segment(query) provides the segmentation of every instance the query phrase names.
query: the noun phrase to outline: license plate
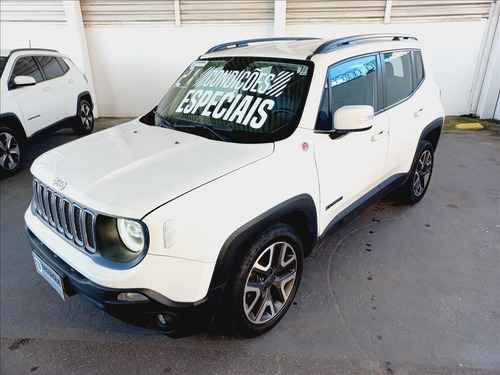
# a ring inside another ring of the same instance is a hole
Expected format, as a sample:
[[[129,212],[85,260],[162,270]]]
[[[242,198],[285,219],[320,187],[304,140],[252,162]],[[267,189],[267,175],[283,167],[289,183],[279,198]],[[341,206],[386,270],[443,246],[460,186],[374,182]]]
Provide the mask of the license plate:
[[[36,269],[39,274],[53,287],[62,298],[65,301],[65,297],[63,281],[60,275],[57,273],[46,263],[38,256],[32,252],[34,260]]]

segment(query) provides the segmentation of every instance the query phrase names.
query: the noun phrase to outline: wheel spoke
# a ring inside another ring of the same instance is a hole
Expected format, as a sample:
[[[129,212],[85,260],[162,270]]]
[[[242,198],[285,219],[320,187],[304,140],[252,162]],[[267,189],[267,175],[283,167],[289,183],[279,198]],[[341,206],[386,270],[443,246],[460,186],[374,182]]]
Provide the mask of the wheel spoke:
[[[3,168],[8,169],[6,164],[7,158],[7,154],[5,154],[1,156],[0,161]]]
[[[266,291],[261,305],[256,315],[255,322],[258,323],[264,322],[272,318],[276,313],[272,300],[270,297],[270,293]],[[269,316],[264,317],[265,312],[268,311],[267,315]]]
[[[413,188],[415,192],[417,188],[419,188],[421,184],[420,181],[420,177],[418,172],[416,172],[414,176]]]
[[[274,247],[270,246],[263,252],[254,265],[254,269],[256,269],[261,271],[266,272],[270,270],[272,266],[273,257],[274,253]]]
[[[283,269],[287,267],[289,265],[296,260],[296,257],[294,252],[293,251],[289,251],[289,249],[291,249],[288,244],[284,243],[283,243],[281,248],[279,262],[279,269]]]
[[[275,279],[274,284],[276,288],[279,292],[281,298],[281,302],[283,303],[287,300],[291,293],[295,279],[296,279],[296,272],[297,271],[293,270],[282,276]]]
[[[259,299],[259,297],[261,297],[263,293],[261,288],[256,286],[257,287],[249,286],[247,283],[247,287],[245,289],[245,311],[247,315],[251,313]]]
[[[423,183],[423,187],[424,189],[427,185],[430,178],[430,171],[425,171],[420,174],[420,178]]]

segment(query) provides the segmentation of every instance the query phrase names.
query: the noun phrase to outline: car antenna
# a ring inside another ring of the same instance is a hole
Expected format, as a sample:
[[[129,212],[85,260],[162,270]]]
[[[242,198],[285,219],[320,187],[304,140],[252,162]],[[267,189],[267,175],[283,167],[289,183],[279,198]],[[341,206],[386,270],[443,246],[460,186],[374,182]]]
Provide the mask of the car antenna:
[[[31,39],[29,39],[29,48],[31,49],[32,48],[31,45]]]

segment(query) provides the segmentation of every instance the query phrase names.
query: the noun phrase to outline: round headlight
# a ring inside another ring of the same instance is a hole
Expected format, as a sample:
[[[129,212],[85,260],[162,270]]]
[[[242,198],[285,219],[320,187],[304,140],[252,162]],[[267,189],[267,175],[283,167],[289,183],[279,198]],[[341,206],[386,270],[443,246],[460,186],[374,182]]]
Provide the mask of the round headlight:
[[[136,253],[142,251],[144,247],[145,239],[144,232],[142,226],[139,222],[133,220],[117,218],[117,228],[120,236],[123,242],[127,248],[131,251]]]

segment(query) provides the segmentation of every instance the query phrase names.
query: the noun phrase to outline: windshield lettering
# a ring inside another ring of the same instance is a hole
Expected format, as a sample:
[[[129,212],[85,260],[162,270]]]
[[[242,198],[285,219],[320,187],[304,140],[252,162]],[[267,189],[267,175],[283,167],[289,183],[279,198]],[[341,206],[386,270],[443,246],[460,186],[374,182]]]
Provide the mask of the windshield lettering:
[[[194,61],[185,71],[159,104],[157,110],[158,114],[157,125],[163,123],[161,117],[176,128],[176,124],[182,125],[179,129],[200,133],[208,127],[227,128],[229,141],[246,142],[262,142],[269,139],[276,139],[288,136],[297,127],[310,80],[312,64],[304,61],[250,57],[223,57],[215,59]],[[212,136],[205,131],[205,136]]]

